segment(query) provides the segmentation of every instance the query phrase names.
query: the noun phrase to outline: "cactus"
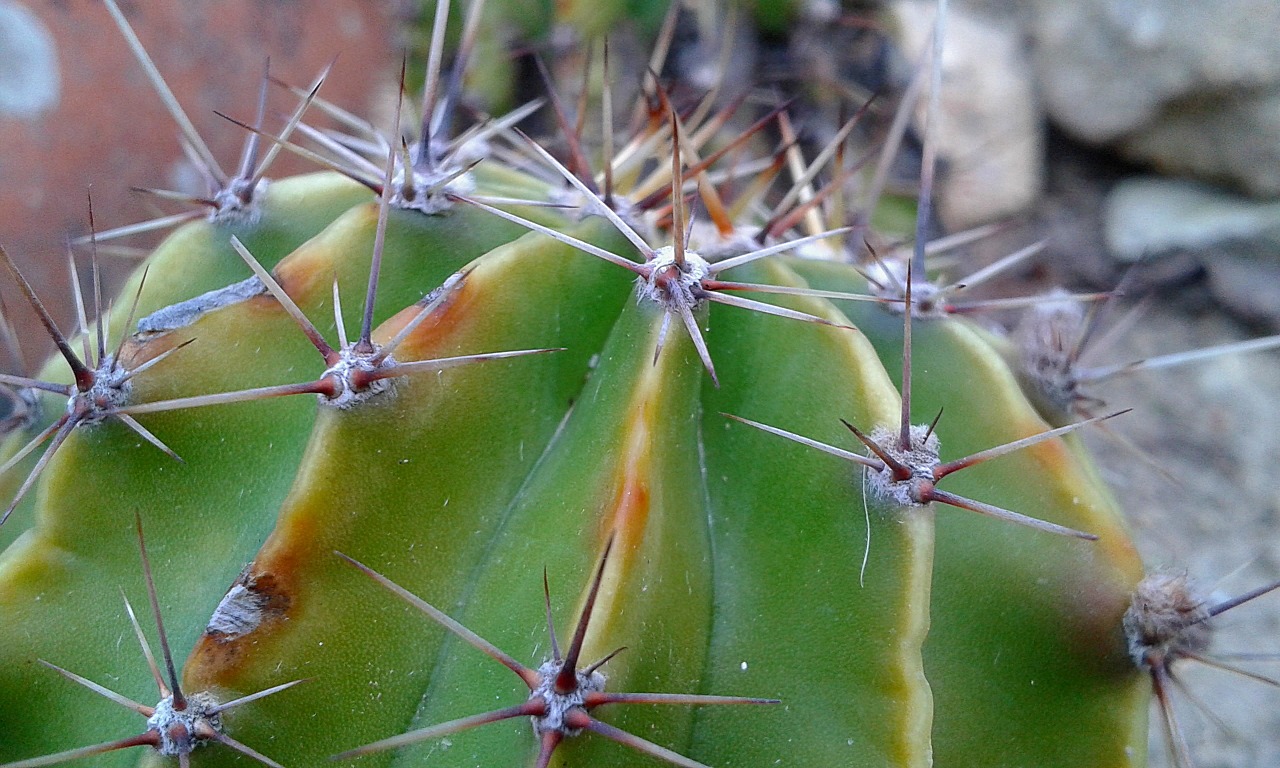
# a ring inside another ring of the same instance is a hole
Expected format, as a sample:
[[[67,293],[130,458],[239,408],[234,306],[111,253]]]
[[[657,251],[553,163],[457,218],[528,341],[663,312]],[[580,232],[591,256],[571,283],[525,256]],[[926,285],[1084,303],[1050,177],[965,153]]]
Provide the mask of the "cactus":
[[[216,179],[231,201],[168,235],[109,307],[102,302],[97,258],[75,333],[64,336],[7,254],[8,268],[59,349],[42,373],[0,375],[18,404],[4,447],[9,498],[0,559],[0,766],[40,766],[92,757],[92,765],[462,765],[1145,766],[1149,700],[1167,703],[1171,660],[1203,657],[1209,617],[1269,591],[1274,584],[1206,610],[1200,602],[1169,620],[1159,591],[1177,580],[1147,581],[1118,510],[1073,432],[1110,416],[1071,421],[1077,402],[1042,390],[1011,344],[959,316],[925,269],[923,228],[911,253],[855,266],[845,244],[872,216],[833,205],[854,174],[837,142],[810,162],[833,179],[815,191],[804,174],[772,215],[762,215],[765,184],[737,178],[745,197],[726,202],[710,171],[734,151],[760,146],[761,127],[786,116],[776,109],[740,135],[723,127],[729,113],[680,110],[652,77],[648,117],[595,174],[567,117],[568,165],[510,127],[535,108],[449,136],[461,78],[445,83],[437,64],[428,68],[422,133],[411,147],[349,119],[354,138],[336,139],[301,122],[310,108],[338,112],[307,88],[281,133],[246,124],[252,142],[307,153],[333,170],[265,183],[257,161]],[[927,222],[932,158],[928,141],[919,217]],[[690,224],[688,190],[694,190],[712,226]],[[762,164],[761,182],[798,151],[790,145]],[[448,21],[438,14],[432,45],[436,61]],[[296,129],[319,147],[304,151],[288,137]],[[601,107],[612,126],[607,66]]]

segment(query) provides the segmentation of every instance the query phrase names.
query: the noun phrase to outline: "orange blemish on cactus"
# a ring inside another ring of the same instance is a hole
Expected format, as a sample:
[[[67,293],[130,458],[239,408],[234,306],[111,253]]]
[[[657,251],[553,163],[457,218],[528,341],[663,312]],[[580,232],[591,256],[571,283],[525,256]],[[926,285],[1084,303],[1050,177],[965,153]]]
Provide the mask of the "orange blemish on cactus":
[[[454,342],[464,327],[473,320],[483,319],[479,309],[486,305],[483,287],[474,280],[474,273],[465,270],[457,275],[463,278],[450,291],[445,301],[439,304],[406,335],[399,344],[397,357],[406,360],[430,359],[449,353],[447,347]],[[381,347],[403,332],[417,320],[423,309],[437,297],[438,290],[397,313],[382,323],[374,333],[374,341]]]
[[[609,520],[602,527],[604,531],[613,530],[617,533],[619,552],[624,555],[638,548],[643,538],[651,509],[651,493],[648,479],[652,469],[652,439],[651,420],[653,416],[653,401],[647,400],[634,409],[626,429],[628,437],[617,472],[616,491],[612,503],[607,507]]]
[[[377,228],[379,203],[375,201],[356,206],[342,216],[348,226],[337,228],[332,227],[301,246],[275,266],[273,273],[281,287],[300,304],[306,306],[327,296],[339,259],[348,258],[353,251],[350,232],[371,232]]]
[[[279,572],[251,567],[234,582],[211,617],[209,623],[193,649],[186,668],[196,672],[185,680],[190,686],[237,688],[234,677],[243,671],[241,656],[287,626],[291,612],[295,606],[291,579],[281,577]]]
[[[602,511],[599,536],[602,548],[612,541],[613,557],[604,573],[602,587],[597,600],[592,635],[597,639],[611,635],[609,624],[618,614],[613,604],[622,597],[623,585],[629,573],[634,573],[636,556],[643,550],[652,510],[652,494],[650,484],[653,445],[651,423],[654,409],[652,399],[644,398],[632,411],[625,431],[627,438],[615,470],[614,495]]]
[[[298,588],[302,562],[314,557],[321,547],[321,534],[315,515],[304,512],[284,517],[265,543],[258,557],[245,570],[227,592],[195,646],[185,668],[192,673],[191,685],[238,689],[237,676],[244,673],[242,654],[261,654],[260,646],[281,635],[306,607],[299,599],[306,591]],[[311,542],[308,546],[298,547],[295,542]]]

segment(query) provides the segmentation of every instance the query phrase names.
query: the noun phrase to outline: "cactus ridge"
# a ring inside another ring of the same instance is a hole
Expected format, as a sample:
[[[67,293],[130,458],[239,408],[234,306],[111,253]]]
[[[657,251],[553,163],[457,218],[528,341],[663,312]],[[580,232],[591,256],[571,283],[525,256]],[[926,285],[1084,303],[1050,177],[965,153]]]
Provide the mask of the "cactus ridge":
[[[36,768],[137,746],[149,746],[161,755],[177,757],[181,766],[188,768],[192,751],[210,742],[216,742],[272,768],[282,768],[279,764],[226,734],[221,716],[223,712],[283,691],[303,681],[295,680],[226,702],[219,702],[214,695],[202,691],[187,695],[182,690],[163,623],[145,542],[141,514],[137,512],[135,519],[141,566],[168,678],[162,674],[128,597],[122,595],[129,620],[159,692],[160,700],[154,707],[141,704],[105,687],[43,659],[38,662],[68,679],[147,719],[147,729],[141,734],[31,759],[5,763],[3,768]]]
[[[80,326],[84,333],[84,360],[77,356],[30,285],[7,253],[0,247],[0,257],[55,344],[72,375],[74,386],[27,377],[0,375],[0,381],[24,389],[51,392],[68,398],[60,416],[14,453],[0,468],[2,474],[15,467],[47,440],[49,444],[29,472],[0,518],[0,526],[5,523],[72,431],[81,426],[92,426],[109,419],[117,420],[172,458],[181,461],[177,454],[124,410],[132,392],[131,379],[179,349],[182,345],[173,348],[153,359],[129,369],[120,360],[126,336],[112,353],[106,347],[105,317],[101,308],[101,285],[96,252],[93,263],[93,276],[95,313],[98,317],[95,349],[89,345],[89,327],[73,255],[69,253],[70,270]]]
[[[524,665],[435,608],[368,567],[337,552],[340,557],[474,647],[513,671],[530,690],[528,701],[522,704],[423,728],[340,753],[332,759],[342,760],[440,738],[463,730],[511,718],[529,717],[540,743],[536,766],[546,768],[560,742],[589,730],[638,751],[685,768],[709,768],[702,763],[686,758],[671,750],[593,718],[589,713],[596,707],[612,704],[658,704],[691,706],[737,704],[778,704],[779,700],[711,695],[650,693],[606,693],[606,677],[597,670],[626,648],[620,648],[579,670],[578,662],[614,539],[611,534],[602,553],[586,598],[586,603],[567,651],[562,656],[551,618],[550,594],[544,570],[544,592],[552,657],[534,669]]]

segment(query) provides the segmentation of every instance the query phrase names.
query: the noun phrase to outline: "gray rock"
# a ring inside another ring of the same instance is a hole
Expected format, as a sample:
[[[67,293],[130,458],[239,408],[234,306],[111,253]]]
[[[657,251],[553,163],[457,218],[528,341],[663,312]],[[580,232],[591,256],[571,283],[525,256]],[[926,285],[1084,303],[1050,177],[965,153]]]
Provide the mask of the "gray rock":
[[[1255,194],[1280,194],[1280,47],[1275,44],[1275,31],[1280,28],[1280,4],[1272,0],[1223,0],[1214,3],[1171,0],[1036,0],[1030,23],[1037,72],[1050,117],[1074,136],[1095,143],[1113,143],[1135,159],[1162,167],[1234,182]]]
[[[1280,330],[1280,266],[1272,259],[1263,260],[1229,250],[1212,255],[1206,262],[1210,289],[1215,299],[1234,315],[1250,322],[1261,323],[1274,330]]]
[[[1169,103],[1156,121],[1122,142],[1119,148],[1131,157],[1152,160],[1161,170],[1233,182],[1256,196],[1280,196],[1280,71],[1276,83],[1269,88],[1248,92],[1230,91],[1208,96],[1195,96]]]
[[[1107,196],[1104,215],[1106,243],[1109,251],[1118,260],[1129,262],[1174,250],[1203,250],[1227,240],[1253,239],[1268,232],[1280,232],[1280,201],[1256,201],[1196,182],[1155,177],[1135,177],[1120,181]]]

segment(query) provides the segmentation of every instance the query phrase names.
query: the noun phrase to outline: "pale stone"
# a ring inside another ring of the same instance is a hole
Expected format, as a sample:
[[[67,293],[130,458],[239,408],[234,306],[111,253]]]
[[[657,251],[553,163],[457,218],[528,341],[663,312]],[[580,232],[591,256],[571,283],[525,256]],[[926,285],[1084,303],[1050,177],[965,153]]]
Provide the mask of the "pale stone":
[[[1280,47],[1275,44],[1276,31],[1280,29],[1280,4],[1272,0],[1223,0],[1214,3],[1173,0],[1039,0],[1031,5],[1029,27],[1040,85],[1051,120],[1076,137],[1092,144],[1113,144],[1133,159],[1167,170],[1230,182],[1258,195],[1280,195]]]
[[[1280,232],[1280,201],[1258,201],[1195,182],[1157,177],[1137,177],[1122,181],[1108,194],[1104,212],[1106,244],[1113,257],[1128,262],[1174,250],[1204,250],[1224,241],[1250,239],[1271,231]]]
[[[938,152],[944,164],[939,176],[936,196],[939,215],[948,230],[957,230],[1017,214],[1035,202],[1043,186],[1043,115],[1018,27],[1005,19],[984,16],[953,7],[947,21],[942,62],[942,90],[938,123]],[[924,48],[930,44],[936,4],[904,0],[891,7],[902,33],[903,52],[911,61],[922,61]],[[922,132],[927,93],[917,110],[917,124]]]

